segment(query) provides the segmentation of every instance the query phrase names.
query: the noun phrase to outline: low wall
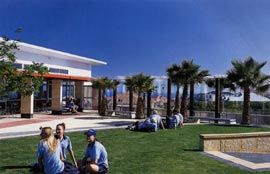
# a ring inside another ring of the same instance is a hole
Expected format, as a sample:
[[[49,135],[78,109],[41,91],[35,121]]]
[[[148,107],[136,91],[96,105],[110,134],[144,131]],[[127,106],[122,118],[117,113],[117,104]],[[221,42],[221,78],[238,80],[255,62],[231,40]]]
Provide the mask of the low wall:
[[[211,151],[232,152],[239,152],[266,153],[270,153],[270,132],[254,132],[252,133],[245,133],[223,134],[201,134],[200,137],[200,150],[205,151]]]

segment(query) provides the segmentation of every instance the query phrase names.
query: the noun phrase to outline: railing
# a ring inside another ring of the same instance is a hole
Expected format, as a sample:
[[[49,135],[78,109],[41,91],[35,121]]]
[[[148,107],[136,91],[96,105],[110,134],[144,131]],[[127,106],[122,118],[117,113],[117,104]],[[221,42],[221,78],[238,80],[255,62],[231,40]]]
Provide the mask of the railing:
[[[260,125],[270,125],[270,115],[254,114],[250,114],[250,122],[251,124]],[[227,118],[236,119],[236,121],[237,123],[241,123],[242,119],[242,114],[240,113],[222,112],[224,113],[221,113],[221,118]],[[204,117],[208,116],[209,117],[213,117],[215,116],[215,112],[211,111],[195,111],[195,115],[198,116]]]

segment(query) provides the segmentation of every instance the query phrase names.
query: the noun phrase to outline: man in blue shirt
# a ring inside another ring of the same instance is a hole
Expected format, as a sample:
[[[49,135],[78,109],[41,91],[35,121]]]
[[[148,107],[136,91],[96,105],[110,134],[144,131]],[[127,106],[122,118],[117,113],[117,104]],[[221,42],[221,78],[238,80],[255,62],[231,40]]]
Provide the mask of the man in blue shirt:
[[[87,140],[89,143],[86,149],[85,154],[85,155],[82,161],[78,163],[80,171],[83,172],[89,172],[92,174],[92,173],[103,174],[107,173],[108,169],[108,157],[107,152],[105,148],[96,138],[96,131],[92,129],[90,129],[84,134],[87,136]]]

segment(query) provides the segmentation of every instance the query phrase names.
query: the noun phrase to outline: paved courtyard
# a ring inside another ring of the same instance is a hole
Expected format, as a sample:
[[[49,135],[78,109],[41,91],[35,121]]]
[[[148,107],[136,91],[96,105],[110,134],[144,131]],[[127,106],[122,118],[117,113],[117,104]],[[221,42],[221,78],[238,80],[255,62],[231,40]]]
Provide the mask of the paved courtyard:
[[[0,117],[0,139],[19,137],[27,136],[38,135],[40,131],[39,128],[42,126],[49,126],[55,128],[58,123],[64,122],[66,125],[66,132],[79,131],[86,130],[90,128],[99,129],[104,129],[121,128],[125,127],[136,120],[132,119],[125,119],[114,117],[105,117],[99,116],[93,112],[88,113],[77,114],[69,115],[52,115],[45,113],[40,113],[34,114],[34,118],[30,119],[23,119],[18,115],[14,115],[9,117],[5,116]]]

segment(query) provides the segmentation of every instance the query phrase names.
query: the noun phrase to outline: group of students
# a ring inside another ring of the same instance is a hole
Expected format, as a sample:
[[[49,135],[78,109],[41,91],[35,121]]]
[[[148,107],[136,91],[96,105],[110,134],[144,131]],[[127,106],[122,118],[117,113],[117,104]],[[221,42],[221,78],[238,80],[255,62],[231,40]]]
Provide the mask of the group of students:
[[[51,127],[45,127],[41,128],[40,139],[38,145],[36,154],[38,163],[34,164],[31,169],[33,173],[38,172],[42,172],[46,174],[80,174],[78,173],[86,174],[91,173],[99,174],[103,174],[107,173],[108,169],[108,157],[107,152],[103,144],[98,141],[96,137],[96,130],[90,129],[85,133],[88,144],[86,148],[84,156],[82,160],[78,160],[76,161],[72,147],[71,139],[65,135],[65,124],[61,123],[56,126],[56,135]],[[67,150],[69,152],[72,159],[74,165],[66,161],[66,154]]]
[[[173,129],[179,127],[183,127],[183,117],[177,110],[173,110],[172,116],[168,117],[168,116],[163,120],[156,110],[152,110],[152,115],[141,122],[137,121],[131,125],[126,128],[130,130],[137,131],[155,132],[159,129],[165,129],[165,128],[169,129]]]
[[[32,168],[32,172],[42,172],[46,174],[89,174],[87,173],[103,174],[107,173],[108,169],[108,155],[106,150],[102,143],[97,140],[96,136],[96,132],[94,129],[90,129],[85,133],[88,144],[86,148],[84,156],[82,160],[78,160],[76,161],[72,147],[71,139],[65,135],[65,131],[66,127],[64,123],[61,123],[56,126],[56,132],[55,135],[51,127],[41,127],[40,140],[38,144],[36,155],[38,163],[33,164]],[[175,109],[171,117],[166,117],[166,123],[168,124],[163,123],[162,117],[158,113],[155,109],[151,116],[142,122],[136,122],[127,128],[127,129],[138,131],[152,131],[154,132],[161,128],[162,129],[168,128],[171,129],[183,126],[183,116]],[[68,151],[74,164],[69,163],[66,161],[67,157],[66,155],[67,151]]]

